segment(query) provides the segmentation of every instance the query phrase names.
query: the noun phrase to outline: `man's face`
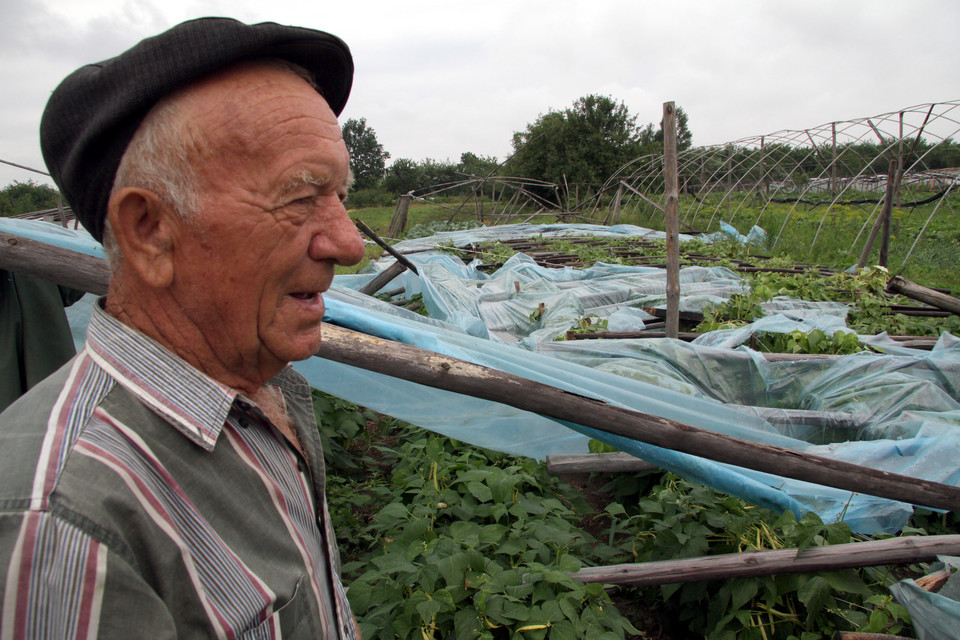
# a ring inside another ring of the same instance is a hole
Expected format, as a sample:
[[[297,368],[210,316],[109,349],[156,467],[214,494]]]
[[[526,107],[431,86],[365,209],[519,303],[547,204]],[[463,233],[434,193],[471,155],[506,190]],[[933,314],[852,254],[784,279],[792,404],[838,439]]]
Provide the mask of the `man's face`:
[[[180,224],[174,259],[174,288],[176,300],[207,343],[197,350],[210,349],[229,371],[254,371],[271,375],[288,362],[309,357],[319,348],[324,304],[320,294],[330,286],[336,264],[354,264],[364,256],[363,244],[343,205],[347,190],[348,154],[335,116],[323,98],[305,81],[288,72],[259,64],[233,70],[192,90],[187,109],[194,135],[190,161],[197,175],[200,190],[195,222]]]

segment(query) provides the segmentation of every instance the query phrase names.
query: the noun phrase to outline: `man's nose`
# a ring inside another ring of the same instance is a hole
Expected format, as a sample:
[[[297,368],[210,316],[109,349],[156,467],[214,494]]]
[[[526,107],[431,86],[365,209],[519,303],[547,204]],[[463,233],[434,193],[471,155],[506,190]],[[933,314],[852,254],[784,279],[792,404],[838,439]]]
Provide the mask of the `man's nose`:
[[[312,237],[309,249],[309,257],[314,260],[331,260],[340,265],[348,266],[358,263],[365,255],[364,243],[356,226],[347,213],[346,209],[338,202],[329,218],[329,224],[322,228]]]

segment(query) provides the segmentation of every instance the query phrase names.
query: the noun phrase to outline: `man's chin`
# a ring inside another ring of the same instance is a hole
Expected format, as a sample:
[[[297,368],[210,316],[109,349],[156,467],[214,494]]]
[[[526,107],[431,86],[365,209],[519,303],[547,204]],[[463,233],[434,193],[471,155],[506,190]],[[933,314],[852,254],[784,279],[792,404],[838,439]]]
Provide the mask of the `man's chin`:
[[[292,362],[304,360],[309,358],[316,354],[321,345],[321,338],[319,330],[311,336],[304,336],[295,341],[289,341],[279,346],[274,352],[275,355],[286,362]]]

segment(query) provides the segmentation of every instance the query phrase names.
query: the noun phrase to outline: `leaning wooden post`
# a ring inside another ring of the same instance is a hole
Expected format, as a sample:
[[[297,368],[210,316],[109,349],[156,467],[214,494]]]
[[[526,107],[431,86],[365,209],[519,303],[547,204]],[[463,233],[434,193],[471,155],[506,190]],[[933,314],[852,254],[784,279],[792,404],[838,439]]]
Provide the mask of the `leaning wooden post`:
[[[882,211],[875,222],[867,239],[856,268],[859,270],[865,266],[874,242],[887,216],[891,213],[895,189],[895,180],[898,164],[896,159],[890,161],[887,178],[886,191]]]
[[[621,205],[624,188],[623,183],[619,184],[615,195],[611,213],[611,224],[615,225],[619,224]]]
[[[835,122],[831,124],[832,130],[832,155],[831,164],[830,187],[831,195],[835,196],[838,189],[838,174],[837,151],[837,139],[836,124]]]
[[[667,338],[677,338],[679,331],[679,280],[678,179],[676,129],[676,110],[673,102],[668,102],[663,104],[664,160],[666,236],[667,252],[666,303],[667,305],[666,328]]]
[[[392,238],[398,238],[403,232],[405,228],[409,206],[412,198],[411,192],[400,196],[395,212],[388,230],[388,236]]]
[[[766,169],[765,146],[765,137],[761,135],[760,142],[760,192],[765,200],[765,198],[767,191],[768,178]]]

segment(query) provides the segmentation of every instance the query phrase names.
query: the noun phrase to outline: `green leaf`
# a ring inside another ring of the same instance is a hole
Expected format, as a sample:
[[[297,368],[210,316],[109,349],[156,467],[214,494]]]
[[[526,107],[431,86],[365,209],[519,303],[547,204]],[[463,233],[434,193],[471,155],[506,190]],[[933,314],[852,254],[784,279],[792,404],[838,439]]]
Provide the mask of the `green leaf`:
[[[531,616],[531,607],[527,606],[508,600],[504,600],[502,611],[503,617],[519,621],[527,621]]]
[[[434,618],[443,608],[443,604],[433,599],[423,601],[417,604],[416,608],[421,617],[421,619],[425,624],[429,624]]]
[[[801,586],[797,593],[798,597],[805,606],[810,616],[822,610],[831,598],[831,589],[828,581],[824,578],[818,575],[814,575]]]
[[[457,542],[467,547],[475,547],[479,544],[481,526],[471,521],[459,521],[451,524],[449,530],[450,536]]]
[[[403,573],[418,573],[418,568],[399,553],[389,553],[384,555],[373,557],[370,562],[384,573],[388,574]]]
[[[866,596],[870,594],[870,590],[856,572],[852,570],[822,572],[820,575],[826,579],[833,590],[858,594]]]
[[[480,502],[488,502],[493,500],[493,493],[489,486],[480,482],[468,482],[467,487],[471,494]]]
[[[497,542],[502,539],[505,534],[508,530],[506,526],[498,524],[490,524],[482,527],[479,532],[479,541],[488,544]]]
[[[757,580],[749,578],[744,579],[737,579],[732,581],[730,593],[731,601],[729,606],[733,609],[739,609],[754,598],[758,592],[759,586]]]
[[[465,553],[458,553],[436,561],[436,565],[440,573],[447,585],[454,586],[462,586],[469,563]]]

